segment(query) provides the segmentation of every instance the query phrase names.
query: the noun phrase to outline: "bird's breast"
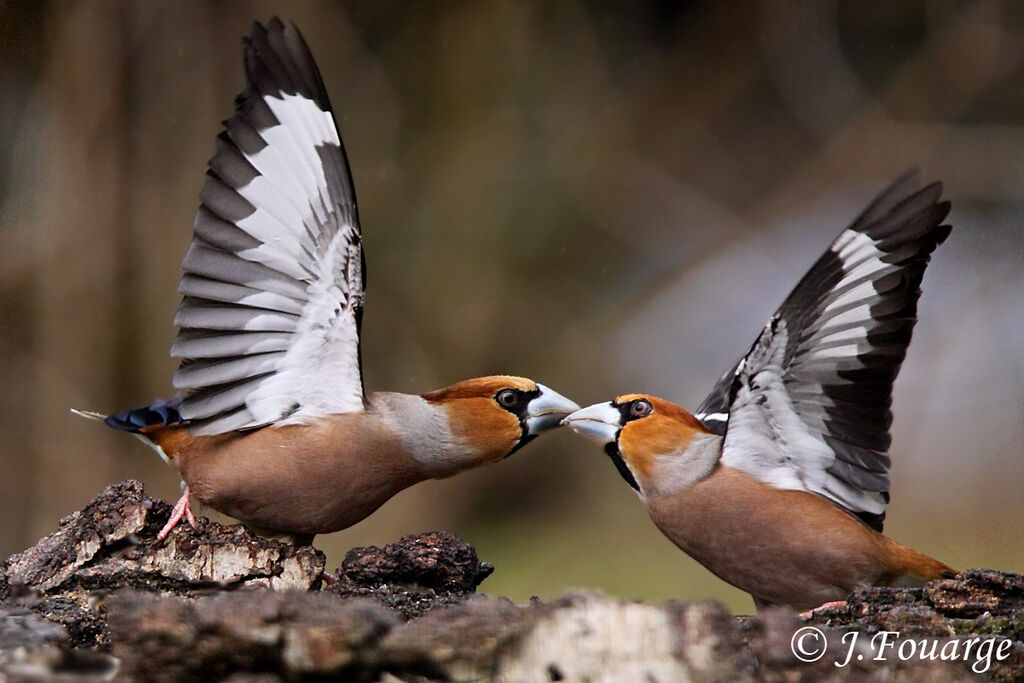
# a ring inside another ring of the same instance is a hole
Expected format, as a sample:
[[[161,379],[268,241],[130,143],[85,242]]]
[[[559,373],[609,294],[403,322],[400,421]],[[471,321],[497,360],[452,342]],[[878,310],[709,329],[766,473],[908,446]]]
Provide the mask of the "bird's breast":
[[[742,471],[719,465],[712,474],[690,487],[669,495],[649,495],[646,502],[653,521],[671,541],[722,579],[768,602],[813,607],[829,600],[841,599],[857,586],[873,583],[885,570],[885,553],[882,536],[812,493],[778,489],[759,482]]]

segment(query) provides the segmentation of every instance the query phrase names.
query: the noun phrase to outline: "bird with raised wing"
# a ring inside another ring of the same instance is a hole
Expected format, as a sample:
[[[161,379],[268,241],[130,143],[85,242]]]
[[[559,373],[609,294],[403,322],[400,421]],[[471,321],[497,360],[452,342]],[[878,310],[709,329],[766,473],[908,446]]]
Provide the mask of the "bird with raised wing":
[[[664,399],[633,393],[574,412],[563,421],[579,434],[598,441],[645,505],[654,523],[673,543],[725,581],[751,594],[758,608],[780,603],[803,609],[845,599],[856,587],[941,578],[953,572],[948,566],[881,535],[889,493],[891,394],[915,325],[921,281],[931,253],[952,230],[942,223],[950,210],[938,182],[919,189],[916,174],[908,174],[882,193],[822,255],[767,323],[747,354],[725,373],[694,415]]]
[[[363,391],[359,332],[364,302],[364,258],[353,181],[320,73],[298,29],[275,18],[265,27],[257,22],[244,42],[245,89],[238,97],[209,165],[179,288],[183,299],[174,321],[180,329],[170,353],[181,362],[172,382],[184,395],[110,416],[82,413],[139,436],[178,470],[186,487],[159,539],[163,539],[183,517],[195,526],[189,496],[259,529],[302,537],[339,530],[362,520],[400,490],[426,479],[443,477],[503,459],[580,407],[547,387],[522,377],[494,376],[472,379],[420,395]]]

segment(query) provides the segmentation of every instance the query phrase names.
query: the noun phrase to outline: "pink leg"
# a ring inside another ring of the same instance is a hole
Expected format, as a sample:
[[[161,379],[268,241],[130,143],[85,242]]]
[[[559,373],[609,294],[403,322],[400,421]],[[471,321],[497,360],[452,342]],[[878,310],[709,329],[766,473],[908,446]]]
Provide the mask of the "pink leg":
[[[173,507],[170,517],[167,523],[159,533],[157,537],[157,542],[163,541],[171,531],[180,521],[184,517],[193,528],[197,528],[197,523],[191,510],[189,497],[190,493],[189,487],[186,485],[182,495]]]
[[[808,619],[814,616],[819,612],[825,611],[831,609],[842,608],[847,606],[847,601],[829,601],[831,602],[826,602],[811,610],[804,612],[799,615],[801,618]]]

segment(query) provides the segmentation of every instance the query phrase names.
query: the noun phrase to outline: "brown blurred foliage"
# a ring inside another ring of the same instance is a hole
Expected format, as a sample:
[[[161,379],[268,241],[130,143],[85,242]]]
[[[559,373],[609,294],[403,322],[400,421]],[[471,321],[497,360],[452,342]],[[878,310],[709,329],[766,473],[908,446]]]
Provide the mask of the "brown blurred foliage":
[[[367,388],[420,392],[483,373],[512,372],[537,378],[585,405],[630,390],[656,393],[693,408],[826,245],[880,188],[911,165],[946,183],[955,229],[925,278],[919,326],[896,391],[889,534],[954,565],[1024,570],[1024,227],[1024,5],[1008,2],[602,2],[525,0],[499,2],[307,2],[287,6],[318,59],[353,166],[365,238],[369,279],[363,350]],[[69,407],[114,411],[169,395],[177,275],[214,137],[243,83],[239,43],[252,21],[285,10],[273,2],[183,3],[104,0],[95,2],[0,3],[0,549],[0,557],[27,546],[112,481],[139,477],[156,496],[177,497],[176,475],[135,440],[69,416]],[[523,599],[585,585],[637,597],[722,597],[735,609],[750,609],[748,599],[712,577],[663,540],[601,452],[568,433],[554,433],[493,468],[412,488],[357,527],[318,540],[336,565],[346,548],[433,528],[447,528],[469,539],[498,570],[483,589]]]

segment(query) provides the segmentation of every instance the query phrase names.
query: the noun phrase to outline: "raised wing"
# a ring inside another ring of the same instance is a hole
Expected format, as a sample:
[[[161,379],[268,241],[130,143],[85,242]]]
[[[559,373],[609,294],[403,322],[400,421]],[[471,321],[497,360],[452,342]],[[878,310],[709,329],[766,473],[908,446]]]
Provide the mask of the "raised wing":
[[[188,391],[179,409],[194,435],[207,435],[271,424],[301,423],[326,414],[360,411],[365,407],[358,346],[364,287],[363,258],[354,187],[325,89],[315,62],[297,28],[273,18],[266,28],[257,23],[243,43],[247,84],[222,132],[200,196],[202,202],[194,222],[194,238],[182,264],[184,274],[178,289],[184,296],[174,322],[181,328],[171,348],[172,357],[184,359],[174,376],[174,386]]]
[[[809,271],[770,320],[747,355],[723,377],[696,414],[714,431],[725,432],[722,463],[745,471],[775,487],[815,492],[857,515],[880,532],[887,503],[892,387],[911,339],[922,278],[932,251],[950,234],[950,226],[941,224],[949,212],[949,202],[939,201],[942,189],[938,182],[919,190],[915,173],[902,178],[883,193],[847,228]]]

